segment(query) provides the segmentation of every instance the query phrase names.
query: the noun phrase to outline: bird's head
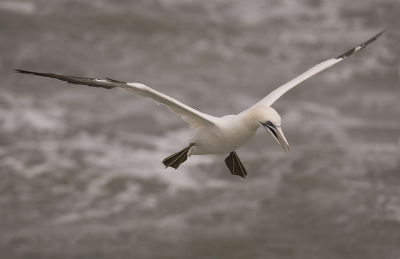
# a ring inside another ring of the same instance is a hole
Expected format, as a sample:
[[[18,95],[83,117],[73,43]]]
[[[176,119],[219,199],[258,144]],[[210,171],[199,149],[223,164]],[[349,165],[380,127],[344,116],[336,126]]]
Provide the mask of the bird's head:
[[[260,127],[264,127],[273,138],[277,141],[286,154],[285,146],[290,151],[290,147],[282,131],[281,126],[281,119],[280,115],[276,111],[276,110],[268,106],[260,106],[249,109],[249,115],[255,122]]]

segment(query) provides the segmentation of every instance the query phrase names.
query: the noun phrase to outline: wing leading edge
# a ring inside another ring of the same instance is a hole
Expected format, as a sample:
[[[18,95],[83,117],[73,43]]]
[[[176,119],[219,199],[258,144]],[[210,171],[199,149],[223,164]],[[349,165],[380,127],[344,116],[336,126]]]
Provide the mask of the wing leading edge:
[[[288,91],[302,82],[342,61],[356,52],[363,49],[372,42],[374,41],[385,32],[388,28],[380,32],[376,35],[370,39],[363,43],[351,49],[343,54],[336,57],[337,58],[332,58],[322,62],[313,67],[302,74],[283,85],[277,88],[264,98],[251,107],[260,106],[270,106],[284,94]]]
[[[68,76],[50,73],[42,73],[16,69],[15,71],[20,73],[52,78],[58,79],[72,84],[83,85],[108,89],[119,88],[125,92],[133,94],[139,97],[144,97],[153,99],[158,104],[162,104],[168,107],[171,111],[180,115],[184,121],[188,122],[191,127],[196,130],[201,127],[206,126],[213,125],[218,118],[201,112],[194,109],[180,102],[145,85],[138,83],[129,83],[108,78],[104,79],[87,78],[83,77]]]

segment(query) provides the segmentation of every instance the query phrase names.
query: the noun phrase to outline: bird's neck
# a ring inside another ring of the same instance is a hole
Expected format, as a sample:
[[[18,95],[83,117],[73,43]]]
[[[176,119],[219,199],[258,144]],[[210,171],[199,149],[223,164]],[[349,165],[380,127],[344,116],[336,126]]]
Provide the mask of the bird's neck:
[[[248,114],[242,113],[241,113],[237,115],[230,115],[222,117],[222,122],[221,126],[224,130],[225,131],[230,133],[231,134],[245,135],[252,136],[260,126],[254,119],[248,116]]]
[[[260,125],[257,121],[252,115],[251,117],[251,113],[247,111],[245,111],[241,113],[237,115],[236,114],[236,118],[242,125],[246,125],[246,127],[247,127],[254,130],[258,129],[260,126]]]

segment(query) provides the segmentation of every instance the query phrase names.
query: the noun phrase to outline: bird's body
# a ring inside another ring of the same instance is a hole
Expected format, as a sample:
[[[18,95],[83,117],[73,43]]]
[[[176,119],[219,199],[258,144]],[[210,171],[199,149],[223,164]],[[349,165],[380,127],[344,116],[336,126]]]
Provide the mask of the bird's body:
[[[260,101],[248,109],[236,115],[228,115],[220,118],[205,114],[190,107],[145,85],[138,83],[128,83],[121,81],[110,79],[99,79],[69,76],[47,73],[32,72],[24,70],[16,70],[17,72],[59,79],[74,84],[91,86],[109,89],[117,88],[140,97],[151,98],[157,103],[167,106],[171,111],[180,115],[196,131],[193,137],[189,141],[189,146],[163,160],[164,165],[177,169],[182,163],[186,161],[188,156],[194,155],[217,154],[231,154],[224,160],[232,174],[246,177],[247,171],[236,154],[235,150],[249,142],[259,127],[264,127],[272,137],[273,136],[286,153],[286,147],[289,151],[289,145],[281,129],[281,118],[277,112],[270,106],[285,93],[300,83],[343,60],[354,53],[364,48],[370,43],[378,38],[385,30],[360,45],[335,58],[329,59],[318,64],[304,73],[276,89]]]
[[[260,125],[250,122],[250,118],[245,113],[236,115],[229,115],[215,119],[215,124],[207,127],[203,127],[196,131],[195,135],[191,138],[190,143],[197,143],[190,150],[187,156],[193,155],[216,154],[227,154],[235,150],[249,142]]]

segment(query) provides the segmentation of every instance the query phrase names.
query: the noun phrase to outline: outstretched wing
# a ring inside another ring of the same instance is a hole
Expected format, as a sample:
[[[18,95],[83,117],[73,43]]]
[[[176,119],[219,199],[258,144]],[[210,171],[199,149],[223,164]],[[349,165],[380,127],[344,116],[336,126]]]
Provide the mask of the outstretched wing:
[[[354,53],[365,48],[369,44],[374,41],[388,29],[385,29],[370,39],[363,43],[353,48],[341,55],[335,58],[329,59],[320,63],[308,70],[304,73],[276,89],[260,101],[251,107],[260,106],[270,106],[284,94],[291,89],[302,82],[313,76],[334,65],[340,62]]]
[[[202,113],[178,101],[147,86],[139,83],[128,83],[108,78],[104,79],[100,79],[80,77],[60,75],[51,73],[44,73],[34,72],[16,69],[17,72],[21,73],[58,79],[73,84],[104,88],[108,89],[119,88],[125,92],[134,94],[139,97],[145,97],[153,99],[156,103],[165,105],[172,111],[180,115],[184,121],[188,122],[191,127],[196,130],[201,127],[206,126],[213,125],[217,118],[213,116]]]

